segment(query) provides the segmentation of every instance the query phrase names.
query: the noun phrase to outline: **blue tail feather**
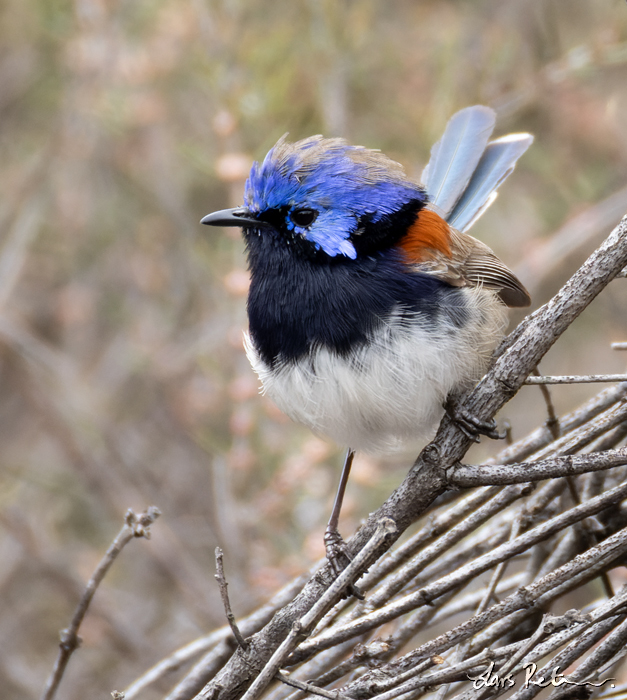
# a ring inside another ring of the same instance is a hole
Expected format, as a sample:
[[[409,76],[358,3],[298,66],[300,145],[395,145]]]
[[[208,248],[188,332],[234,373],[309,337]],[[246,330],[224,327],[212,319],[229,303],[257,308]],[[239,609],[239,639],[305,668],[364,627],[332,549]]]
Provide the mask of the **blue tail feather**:
[[[512,134],[487,143],[495,124],[495,112],[489,108],[482,106],[471,106],[460,111],[451,118],[441,139],[432,147],[430,160],[423,173],[422,180],[430,197],[430,201],[450,224],[462,232],[469,229],[495,199],[497,189],[513,170],[518,159],[534,141],[530,134]]]
[[[462,195],[447,219],[450,224],[461,231],[468,230],[494,200],[498,188],[514,169],[517,160],[529,147],[533,141],[533,137],[529,134],[510,134],[488,144],[478,165]]]
[[[431,149],[431,158],[422,175],[422,180],[430,196],[430,200],[446,218],[452,210],[466,188],[481,158],[495,125],[496,116],[493,110],[484,106],[472,106],[457,112],[449,121],[442,137]]]

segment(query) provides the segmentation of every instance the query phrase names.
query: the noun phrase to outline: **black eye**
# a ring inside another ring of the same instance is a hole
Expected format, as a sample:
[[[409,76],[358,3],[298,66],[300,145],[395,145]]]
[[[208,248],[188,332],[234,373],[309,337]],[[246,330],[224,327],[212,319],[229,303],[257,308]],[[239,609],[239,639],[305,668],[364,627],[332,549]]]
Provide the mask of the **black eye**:
[[[291,218],[294,224],[300,227],[306,227],[310,225],[315,221],[318,212],[312,209],[305,208],[295,210],[291,214]]]

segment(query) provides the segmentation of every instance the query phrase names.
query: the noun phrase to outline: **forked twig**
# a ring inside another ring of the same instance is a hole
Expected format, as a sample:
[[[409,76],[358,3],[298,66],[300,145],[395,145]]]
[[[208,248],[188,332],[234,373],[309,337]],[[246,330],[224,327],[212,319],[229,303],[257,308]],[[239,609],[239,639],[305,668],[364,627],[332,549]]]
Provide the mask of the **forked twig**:
[[[150,539],[150,527],[160,515],[159,509],[152,505],[145,512],[138,516],[130,509],[126,512],[124,525],[110,546],[88,582],[82,597],[75,611],[69,626],[61,632],[60,650],[52,672],[48,680],[42,696],[42,700],[50,700],[54,697],[62,678],[72,653],[80,646],[81,640],[78,635],[78,631],[97,588],[102,581],[115,560],[125,546],[134,538],[141,537]]]

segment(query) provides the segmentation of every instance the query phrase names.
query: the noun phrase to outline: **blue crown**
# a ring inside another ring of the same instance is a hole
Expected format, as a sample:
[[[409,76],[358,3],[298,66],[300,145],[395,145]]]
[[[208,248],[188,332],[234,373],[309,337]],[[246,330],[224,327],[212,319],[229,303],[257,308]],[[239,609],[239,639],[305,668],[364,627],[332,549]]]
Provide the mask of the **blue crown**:
[[[349,145],[342,138],[326,139],[321,136],[314,136],[291,144],[282,137],[266,156],[262,163],[254,162],[246,184],[244,198],[247,208],[258,215],[273,210],[284,211],[287,228],[296,235],[301,236],[332,257],[340,255],[352,259],[357,258],[357,251],[351,237],[359,234],[359,229],[364,219],[375,224],[393,215],[410,202],[424,205],[428,198],[422,186],[410,181],[399,164],[377,151]],[[313,209],[317,214],[315,225],[300,226],[289,218],[292,213],[302,208]]]

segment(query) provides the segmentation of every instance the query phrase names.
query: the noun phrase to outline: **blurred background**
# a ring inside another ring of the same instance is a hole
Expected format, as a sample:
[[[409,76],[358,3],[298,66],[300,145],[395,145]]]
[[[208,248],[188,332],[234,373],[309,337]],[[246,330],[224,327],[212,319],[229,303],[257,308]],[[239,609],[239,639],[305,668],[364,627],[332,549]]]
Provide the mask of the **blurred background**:
[[[83,646],[73,657],[61,691],[64,698],[109,697],[170,651],[225,622],[214,577],[214,546],[222,546],[235,615],[241,617],[318,559],[342,457],[339,449],[289,422],[262,396],[242,349],[248,277],[239,232],[202,229],[198,220],[212,210],[240,204],[247,171],[285,131],[295,140],[317,132],[385,151],[418,178],[433,144],[456,109],[482,102],[498,110],[498,132],[531,131],[537,138],[492,208],[472,230],[514,268],[532,292],[535,308],[551,296],[627,211],[627,4],[608,0],[273,0],[4,0],[0,8],[0,685],[4,700],[38,697],[56,656],[59,630],[67,625],[85,583],[122,523],[126,509],[157,505],[162,511],[150,541],[131,541],[99,590],[81,631]],[[627,340],[627,280],[616,280],[557,344],[540,368],[547,374],[622,372],[626,356],[610,349],[610,342]],[[400,483],[411,461],[357,458],[341,528],[346,535]],[[544,406],[538,389],[525,388],[502,412],[518,438],[543,421]],[[552,394],[561,413],[597,391],[596,387],[557,387]],[[468,459],[480,460],[499,447],[483,442]],[[167,685],[145,694],[160,698]]]

